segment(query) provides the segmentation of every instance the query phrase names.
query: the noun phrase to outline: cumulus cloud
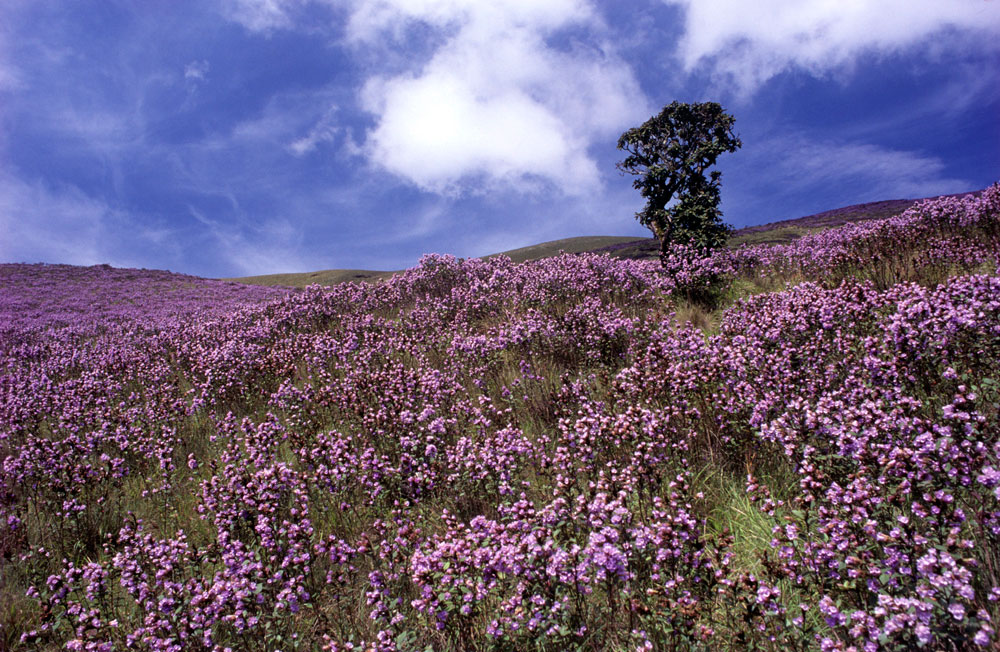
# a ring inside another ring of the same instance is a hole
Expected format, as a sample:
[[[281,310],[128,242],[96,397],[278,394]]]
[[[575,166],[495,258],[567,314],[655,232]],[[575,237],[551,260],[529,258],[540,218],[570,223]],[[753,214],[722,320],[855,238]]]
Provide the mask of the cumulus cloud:
[[[663,0],[683,9],[685,30],[678,52],[684,65],[689,71],[701,64],[707,64],[740,92],[747,94],[772,77],[790,68],[799,68],[814,74],[824,74],[849,67],[860,55],[897,53],[921,44],[936,51],[949,44],[959,48],[969,39],[986,43],[1000,43],[1000,3],[980,0],[837,0],[760,0],[752,3],[741,0]]]
[[[423,189],[442,194],[476,193],[500,186],[526,191],[550,186],[570,195],[581,195],[600,185],[599,171],[587,148],[597,139],[607,139],[647,112],[647,104],[629,67],[601,42],[602,24],[585,0],[560,0],[542,3],[525,0],[504,0],[485,4],[468,0],[385,0],[358,4],[348,23],[348,39],[359,47],[376,47],[387,40],[396,48],[408,46],[414,32],[431,44],[429,56],[403,71],[375,72],[360,93],[364,108],[377,117],[377,125],[369,132],[363,149],[373,162]],[[576,40],[566,39],[559,46],[561,32],[572,29]]]

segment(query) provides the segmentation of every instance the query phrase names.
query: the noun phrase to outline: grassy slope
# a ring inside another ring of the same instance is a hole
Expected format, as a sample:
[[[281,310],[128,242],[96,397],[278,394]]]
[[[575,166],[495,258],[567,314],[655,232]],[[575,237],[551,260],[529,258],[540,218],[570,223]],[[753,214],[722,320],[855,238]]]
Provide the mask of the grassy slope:
[[[373,281],[391,276],[396,272],[388,271],[331,269],[316,272],[276,274],[220,279],[258,285],[275,286],[304,287],[311,284],[331,285],[354,281]],[[582,236],[551,241],[489,255],[484,258],[505,255],[518,263],[557,255],[562,251],[569,253],[579,253],[603,249],[607,247],[636,241],[635,237],[625,236]]]
[[[789,243],[811,233],[853,222],[880,219],[901,213],[919,200],[897,199],[852,205],[799,218],[743,228],[735,231],[729,243],[730,248],[746,244],[772,244]],[[636,238],[628,236],[583,236],[550,241],[489,255],[484,258],[504,255],[519,263],[558,255],[562,251],[569,253],[607,253],[617,258],[632,259],[656,258],[658,254],[659,244],[655,238]],[[312,284],[331,285],[353,281],[374,281],[388,277],[397,272],[387,271],[332,269],[314,272],[275,274],[221,279],[256,285],[302,287]]]
[[[712,465],[707,465],[699,471],[697,478],[697,486],[690,492],[703,491],[707,496],[705,511],[708,516],[706,523],[711,533],[722,532],[724,528],[733,534],[733,542],[730,549],[734,556],[733,567],[742,572],[766,573],[768,569],[760,564],[760,560],[763,556],[763,552],[771,549],[771,541],[774,536],[772,530],[776,524],[785,524],[776,517],[772,517],[763,513],[747,496],[742,468],[731,477],[728,470],[721,466],[715,468],[713,459]],[[559,367],[554,365],[548,372],[548,376],[544,383],[539,383],[537,387],[526,385],[525,391],[531,393],[531,401],[525,394],[525,403],[519,404],[519,422],[525,424],[525,428],[529,428],[527,424],[539,423],[538,429],[544,428],[555,429],[551,422],[545,422],[544,418],[555,419],[546,413],[539,415],[532,412],[532,406],[543,405],[552,400],[552,387],[557,387],[561,381],[555,380],[560,378]],[[791,492],[798,486],[795,482],[796,478],[790,475],[786,477],[787,470],[779,464],[774,464],[774,467],[766,466],[764,461],[756,457],[756,449],[752,449],[754,456],[748,458],[748,465],[752,463],[757,466],[755,470],[764,481],[780,490],[785,483],[792,487]],[[266,283],[268,279],[284,277],[300,277],[300,280],[316,282],[326,274],[330,274],[335,279],[337,274],[346,276],[345,281],[354,279],[363,280],[362,276],[373,273],[356,270],[328,270],[330,271],[290,275],[276,275],[256,277],[258,283]],[[516,365],[521,356],[513,356],[510,360],[506,360],[503,364],[511,366],[502,366],[496,373],[496,378],[517,378]],[[651,605],[663,593],[661,588],[644,590],[636,591],[636,600],[648,599]],[[789,604],[793,604],[800,599],[806,599],[794,591],[798,590],[784,583],[782,587]],[[789,230],[794,234],[796,229],[817,229],[821,227],[807,221],[796,225],[781,227]],[[250,394],[256,399],[248,399],[245,408],[257,411],[251,413],[260,413],[264,409],[248,401],[259,400],[260,392],[254,392]],[[751,235],[756,233],[773,237],[778,229],[766,229],[759,227],[752,227],[758,229],[757,231],[748,231]],[[610,631],[617,627],[624,631],[628,631],[623,620],[616,623],[613,618],[608,618]],[[626,238],[617,238],[619,245],[646,241],[644,240],[636,241]],[[602,596],[599,591],[594,592],[592,602],[599,605],[599,600]],[[578,363],[577,358],[571,358],[564,364],[569,368]],[[16,595],[24,604],[28,604],[23,597],[24,593],[23,588],[19,586],[20,591]],[[618,607],[624,615],[628,613],[627,603]],[[359,621],[368,611],[360,608],[354,610],[360,614]],[[552,243],[544,243],[534,248],[540,248],[546,245],[553,245],[557,243],[567,243],[563,240]],[[623,302],[622,309],[635,309],[633,305]],[[615,608],[609,600],[607,610],[613,613]],[[513,252],[531,252],[532,246]],[[731,649],[739,649],[740,645],[733,637],[734,643]],[[197,524],[202,522],[192,515],[191,523]],[[940,400],[945,403],[948,399],[946,394],[941,394]],[[339,616],[343,613],[351,613],[346,608],[341,612],[332,612]],[[803,640],[801,649],[809,649],[807,645],[808,641]],[[432,528],[436,523],[440,528],[440,524],[430,519],[428,522]],[[362,594],[357,600],[358,604],[362,604],[365,598]],[[206,448],[204,453],[205,457],[211,454],[212,449]],[[595,388],[594,400],[602,398]],[[499,387],[492,387],[489,391],[496,391],[499,397]],[[449,649],[446,642],[441,644],[440,649]],[[564,245],[557,245],[556,252],[559,248],[569,251]],[[461,649],[456,642],[451,649]],[[3,640],[0,638],[0,649],[4,649]],[[842,589],[842,595],[847,595],[847,588]],[[811,217],[815,218],[828,214],[822,213]],[[381,395],[376,391],[376,399],[382,399]],[[740,296],[735,294],[729,299],[734,300]],[[767,287],[762,286],[754,290],[765,290]],[[439,505],[433,504],[433,510],[439,509]],[[353,621],[344,627],[348,628],[354,625]],[[190,530],[195,533],[196,528],[191,525]],[[716,421],[709,419],[706,423],[716,423]],[[482,648],[476,649],[486,649],[488,644],[484,643]],[[372,410],[378,408],[380,404],[375,404]],[[748,604],[753,604],[752,591],[751,598]],[[722,635],[716,637],[716,641],[721,639]],[[683,318],[679,318],[680,322],[687,321]],[[536,649],[544,649],[540,644]],[[785,515],[787,521],[792,517]],[[746,288],[751,285],[748,280]],[[338,596],[337,608],[339,608],[339,598]],[[776,646],[770,649],[781,649]],[[526,646],[520,649],[531,649]],[[12,631],[9,626],[6,631]],[[801,218],[802,221],[810,218]],[[108,502],[113,505],[113,500]],[[784,283],[778,282],[779,286]],[[779,497],[786,498],[781,494]],[[192,432],[197,432],[193,429],[192,425]],[[199,454],[203,453],[199,449]],[[812,612],[816,612],[815,607]],[[385,272],[381,274],[389,274]]]
[[[359,270],[346,269],[333,269],[313,272],[274,274],[222,279],[220,280],[233,281],[255,285],[270,286],[303,287],[313,284],[332,286],[345,282],[360,281],[372,281],[389,277],[395,272],[387,271]]]
[[[486,256],[488,258],[502,255],[507,256],[517,263],[555,256],[561,252],[572,253],[580,253],[589,252],[636,241],[636,237],[628,236],[582,236],[551,241]]]

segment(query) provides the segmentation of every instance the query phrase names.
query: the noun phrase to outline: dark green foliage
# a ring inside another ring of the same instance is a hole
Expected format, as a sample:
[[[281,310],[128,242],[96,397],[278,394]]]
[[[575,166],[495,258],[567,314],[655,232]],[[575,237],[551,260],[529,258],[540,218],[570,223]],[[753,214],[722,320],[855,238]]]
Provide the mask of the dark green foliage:
[[[661,256],[674,242],[710,249],[724,247],[731,228],[722,222],[719,208],[721,172],[715,171],[705,174],[722,152],[735,152],[743,143],[733,132],[734,118],[713,102],[687,104],[674,101],[640,126],[628,130],[621,135],[617,147],[629,153],[625,159],[617,164],[619,170],[636,176],[633,186],[647,199],[647,205],[636,216],[661,242]],[[668,206],[675,197],[678,202]]]

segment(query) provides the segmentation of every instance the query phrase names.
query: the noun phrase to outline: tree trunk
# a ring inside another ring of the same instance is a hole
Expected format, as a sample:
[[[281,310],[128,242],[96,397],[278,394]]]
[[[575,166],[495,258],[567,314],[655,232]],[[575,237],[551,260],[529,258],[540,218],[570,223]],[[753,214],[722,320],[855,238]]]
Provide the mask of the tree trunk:
[[[667,258],[672,240],[673,223],[668,222],[665,229],[656,234],[660,240],[660,245],[659,258],[662,267],[667,268]]]

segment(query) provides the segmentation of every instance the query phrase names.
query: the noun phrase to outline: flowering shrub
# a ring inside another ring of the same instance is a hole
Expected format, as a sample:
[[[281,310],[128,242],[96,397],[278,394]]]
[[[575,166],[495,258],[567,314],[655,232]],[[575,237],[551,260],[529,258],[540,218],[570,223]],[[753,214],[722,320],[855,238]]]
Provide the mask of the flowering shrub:
[[[156,272],[56,266],[1,265],[0,324],[0,648],[93,650],[758,649],[828,650],[991,649],[1000,641],[1000,304],[997,185],[977,197],[924,203],[895,218],[844,227],[785,245],[713,253],[676,248],[667,265],[582,255],[525,263],[432,256],[386,282],[299,291],[252,288]],[[718,327],[708,334],[672,316],[676,299],[718,304]],[[781,287],[724,305],[739,287]]]
[[[942,278],[955,271],[969,271],[985,264],[995,270],[1000,263],[1000,228],[997,217],[1000,207],[1000,184],[994,184],[978,196],[947,197],[922,201],[895,217],[851,224],[813,234],[787,245],[758,245],[722,255],[731,258],[738,269],[756,268],[756,274],[793,273],[835,285],[847,278],[859,276],[869,278],[884,288],[901,281],[913,280],[933,273]]]
[[[708,250],[702,250],[692,246],[681,244],[674,244],[659,260],[672,283],[675,292],[693,302],[713,307],[717,304],[721,294],[726,290],[737,273],[732,256],[715,254]]]

